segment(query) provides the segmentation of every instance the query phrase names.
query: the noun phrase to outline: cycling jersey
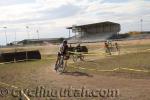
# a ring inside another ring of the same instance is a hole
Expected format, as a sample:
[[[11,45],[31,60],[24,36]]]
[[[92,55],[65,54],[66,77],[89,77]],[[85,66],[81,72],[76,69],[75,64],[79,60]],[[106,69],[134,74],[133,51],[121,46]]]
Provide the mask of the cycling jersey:
[[[68,45],[65,45],[61,44],[59,48],[59,53],[63,55],[67,54],[68,50]]]

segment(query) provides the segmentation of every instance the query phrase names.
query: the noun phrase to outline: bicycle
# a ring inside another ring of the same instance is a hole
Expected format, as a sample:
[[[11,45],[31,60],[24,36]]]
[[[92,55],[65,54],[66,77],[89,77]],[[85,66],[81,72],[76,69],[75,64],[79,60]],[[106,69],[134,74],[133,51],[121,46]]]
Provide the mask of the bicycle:
[[[77,62],[78,59],[80,59],[80,61],[84,61],[84,55],[81,53],[77,52],[73,54],[72,57],[73,61],[76,62]]]
[[[55,68],[57,69],[55,70],[61,73],[63,73],[65,70],[67,61],[65,64],[64,60],[68,60],[69,58],[69,56],[67,56],[61,55],[59,60],[58,63],[59,64],[56,64]]]

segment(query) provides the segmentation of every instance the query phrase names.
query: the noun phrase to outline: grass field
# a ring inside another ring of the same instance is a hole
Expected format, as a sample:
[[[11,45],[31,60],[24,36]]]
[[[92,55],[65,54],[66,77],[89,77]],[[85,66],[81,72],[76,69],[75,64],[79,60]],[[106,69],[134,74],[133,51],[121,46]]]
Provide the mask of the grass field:
[[[98,98],[59,98],[53,97],[52,99],[57,100],[61,99],[62,100],[70,100],[70,99],[74,100],[78,99],[79,100],[92,100],[90,99],[97,100],[101,99],[104,100],[149,100],[150,98],[148,95],[150,92],[150,72],[144,72],[129,70],[124,70],[122,69],[114,71],[97,71],[100,70],[111,70],[117,68],[127,68],[139,70],[143,70],[150,71],[150,40],[143,40],[139,41],[125,41],[119,42],[121,49],[121,55],[115,55],[109,56],[105,54],[85,55],[85,62],[80,61],[75,63],[71,59],[68,61],[67,72],[61,75],[52,70],[55,62],[57,50],[58,46],[54,45],[30,47],[23,47],[17,50],[22,50],[26,49],[30,50],[35,49],[39,49],[42,55],[42,60],[14,63],[8,64],[4,64],[0,65],[0,82],[1,82],[16,86],[22,89],[32,89],[38,86],[43,86],[47,89],[56,88],[54,89],[59,89],[71,86],[78,88],[84,86],[88,87],[90,89],[104,88],[108,89],[115,88],[120,90],[120,94],[119,97],[113,98],[102,98],[104,97]],[[99,52],[104,52],[103,45],[102,43],[90,43],[88,44],[83,44],[88,46],[90,52],[98,53]],[[10,93],[8,96],[2,97],[0,96],[3,100],[18,100],[18,97],[12,97]],[[30,97],[31,100],[50,100],[50,98],[40,98]],[[14,48],[3,48],[2,51],[8,52],[14,50]],[[9,90],[13,89],[3,84],[0,84],[0,88],[3,87],[8,88]],[[79,68],[86,68],[84,69],[77,69]],[[89,69],[96,69],[94,70],[87,70]]]

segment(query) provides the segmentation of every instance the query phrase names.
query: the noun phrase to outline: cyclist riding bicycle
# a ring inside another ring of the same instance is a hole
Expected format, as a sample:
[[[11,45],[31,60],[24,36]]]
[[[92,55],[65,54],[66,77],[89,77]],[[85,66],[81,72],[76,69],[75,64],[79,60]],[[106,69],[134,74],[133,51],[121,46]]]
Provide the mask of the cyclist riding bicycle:
[[[69,59],[68,50],[68,45],[66,40],[64,40],[61,45],[60,44],[59,51],[57,57],[56,64],[55,65],[55,69],[57,72],[58,66],[57,65],[59,62],[62,56],[64,57],[64,60],[66,60],[65,63],[65,68],[67,64],[67,60]]]

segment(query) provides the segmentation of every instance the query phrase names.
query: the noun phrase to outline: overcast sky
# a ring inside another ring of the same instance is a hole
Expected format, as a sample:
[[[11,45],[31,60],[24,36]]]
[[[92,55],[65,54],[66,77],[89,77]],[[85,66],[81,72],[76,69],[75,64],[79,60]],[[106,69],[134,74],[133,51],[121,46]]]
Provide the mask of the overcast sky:
[[[68,35],[68,30],[66,30],[66,26],[71,26],[75,24],[77,25],[93,23],[97,22],[110,21],[116,22],[121,24],[121,32],[135,31],[139,31],[140,29],[140,19],[143,19],[143,30],[148,31],[146,30],[150,30],[150,0],[0,0],[0,34],[0,44],[6,43],[5,42],[5,29],[8,37],[8,42],[13,41],[15,40],[15,32],[16,34],[16,40],[20,40],[27,38],[28,38],[27,34],[27,30],[30,33],[30,38],[37,38],[37,35],[36,30],[39,30],[40,37],[42,38],[63,37],[67,37]],[[2,28],[7,26],[7,29]],[[29,26],[28,30],[26,26]]]

